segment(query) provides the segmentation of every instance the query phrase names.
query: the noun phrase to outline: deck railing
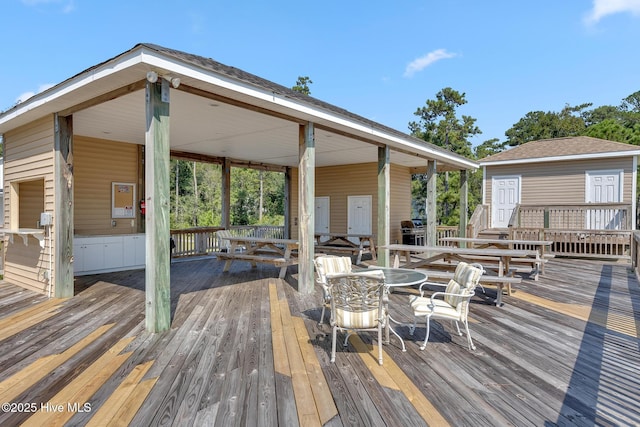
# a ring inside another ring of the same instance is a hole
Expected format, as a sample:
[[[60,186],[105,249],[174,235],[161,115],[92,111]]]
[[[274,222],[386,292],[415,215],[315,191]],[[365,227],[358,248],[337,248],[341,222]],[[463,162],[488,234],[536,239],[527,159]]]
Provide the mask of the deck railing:
[[[640,281],[640,231],[635,231],[632,233],[631,244],[631,256],[632,266],[636,275]]]
[[[512,228],[509,232],[509,238],[519,240],[545,240],[554,242],[547,252],[557,256],[595,258],[630,259],[632,250],[631,232],[620,230],[563,230],[528,228]]]
[[[459,237],[459,227],[455,226],[437,226],[436,229],[437,240],[436,241],[438,245],[447,244],[441,242],[441,238],[454,237]]]
[[[219,250],[220,246],[215,232],[224,228],[222,227],[196,227],[187,229],[171,230],[170,233],[175,245],[172,255],[174,257],[182,257],[206,255]],[[255,226],[232,226],[230,229],[234,235],[276,238],[284,238],[284,226],[257,225]]]
[[[172,255],[174,257],[179,257],[205,255],[218,250],[219,248],[215,232],[224,228],[220,227],[196,227],[185,229],[173,230],[169,231],[175,245]]]
[[[477,237],[480,232],[484,230],[489,228],[489,209],[488,205],[479,204],[474,211],[468,223],[467,228],[467,236],[473,238]]]
[[[586,203],[580,204],[545,205],[518,204],[511,217],[509,227],[539,228],[561,230],[632,230],[632,209],[631,205],[623,203]]]

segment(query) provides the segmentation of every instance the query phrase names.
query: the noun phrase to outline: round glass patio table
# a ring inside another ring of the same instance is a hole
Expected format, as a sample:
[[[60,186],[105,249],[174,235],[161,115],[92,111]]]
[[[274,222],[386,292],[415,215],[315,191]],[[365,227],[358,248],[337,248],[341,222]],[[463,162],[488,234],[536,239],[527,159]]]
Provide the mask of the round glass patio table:
[[[427,280],[428,278],[427,274],[421,271],[412,269],[397,268],[370,266],[367,270],[378,270],[384,272],[384,280],[385,284],[388,288],[412,286],[421,284]]]
[[[392,288],[397,287],[404,287],[418,285],[426,281],[428,277],[426,273],[417,270],[409,269],[372,266],[371,266],[367,269],[375,271],[376,270],[384,272],[384,281],[387,292],[391,292]],[[400,325],[408,325],[397,321],[391,316],[387,306],[387,321],[385,327],[385,340],[388,345],[389,341],[389,330],[400,340],[402,347],[402,351],[406,353],[406,349],[404,341],[400,335],[391,327],[390,322]]]

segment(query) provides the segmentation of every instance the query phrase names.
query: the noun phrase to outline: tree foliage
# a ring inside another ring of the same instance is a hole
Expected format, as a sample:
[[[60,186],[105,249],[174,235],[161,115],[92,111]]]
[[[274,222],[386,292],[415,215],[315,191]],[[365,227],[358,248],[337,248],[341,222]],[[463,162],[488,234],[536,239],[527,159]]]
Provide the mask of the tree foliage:
[[[467,103],[464,93],[460,93],[451,88],[447,87],[438,92],[435,100],[427,100],[426,105],[417,109],[414,115],[419,117],[418,121],[408,123],[412,135],[466,157],[471,155],[471,145],[469,138],[482,132],[475,124],[476,119],[465,115],[457,116],[457,109]]]
[[[593,104],[587,103],[575,106],[566,105],[563,109],[558,112],[533,111],[528,113],[521,119],[505,132],[506,140],[503,146],[511,147],[535,140],[583,135],[636,145],[640,145],[640,91],[636,91],[622,100],[619,106],[606,105],[588,109]]]
[[[172,159],[171,164],[171,213],[170,220],[171,228],[185,228],[201,226],[221,226],[222,196],[221,166],[214,164]],[[284,173],[242,168],[231,168],[230,197],[231,201],[230,212],[232,225],[284,225]]]
[[[586,128],[585,120],[580,113],[591,105],[587,103],[576,106],[571,106],[568,104],[559,112],[550,112],[534,111],[528,113],[508,130],[504,133],[507,137],[506,145],[511,146],[515,146],[536,140],[566,137],[582,135]]]
[[[458,108],[467,103],[464,93],[460,93],[452,88],[448,87],[438,92],[435,100],[427,100],[425,106],[418,108],[414,114],[419,117],[418,121],[409,122],[409,128],[412,135],[466,157],[472,157],[472,150],[469,138],[482,132],[475,124],[476,119],[465,115],[458,116],[457,112]],[[439,224],[450,225],[457,225],[459,221],[459,184],[460,176],[459,172],[449,172],[438,175],[437,190],[437,216]],[[422,206],[427,194],[426,176],[422,174],[414,175],[417,184],[412,185],[412,196],[414,200],[414,206]],[[474,209],[477,202],[476,198],[470,198],[469,203],[469,208]],[[418,210],[414,215],[424,217],[423,210]]]
[[[297,80],[295,85],[292,88],[293,91],[299,92],[305,95],[309,95],[311,94],[310,90],[309,85],[313,83],[309,77],[307,76],[299,76]]]

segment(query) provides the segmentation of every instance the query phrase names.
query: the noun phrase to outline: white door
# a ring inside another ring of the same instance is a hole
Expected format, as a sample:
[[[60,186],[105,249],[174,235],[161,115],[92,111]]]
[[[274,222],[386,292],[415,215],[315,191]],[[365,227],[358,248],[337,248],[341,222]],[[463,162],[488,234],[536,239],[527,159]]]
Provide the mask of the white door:
[[[622,171],[618,170],[614,171],[588,171],[586,182],[586,203],[617,203],[622,201],[621,189]],[[586,218],[587,222],[586,229],[621,229],[622,214],[619,209],[603,209],[588,210]]]
[[[513,212],[517,204],[520,203],[520,176],[505,176],[501,177],[492,177],[492,228],[506,228]]]
[[[315,222],[315,233],[328,233],[330,228],[329,229],[330,221],[330,197],[315,197],[315,210],[314,214]]]
[[[348,196],[348,228],[347,232],[350,234],[372,234],[372,196],[368,195],[366,196]],[[358,243],[357,239],[351,239],[354,243]]]

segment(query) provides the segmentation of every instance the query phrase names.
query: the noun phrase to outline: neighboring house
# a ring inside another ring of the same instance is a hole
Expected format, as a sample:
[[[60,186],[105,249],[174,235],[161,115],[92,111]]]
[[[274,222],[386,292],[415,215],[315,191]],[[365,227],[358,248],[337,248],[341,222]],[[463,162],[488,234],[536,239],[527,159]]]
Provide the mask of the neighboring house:
[[[0,223],[4,223],[4,158],[0,158],[0,202],[1,200],[0,207]]]
[[[15,237],[5,248],[5,281],[60,297],[73,296],[73,269],[100,270],[146,267],[148,324],[162,323],[159,329],[166,329],[169,312],[169,157],[216,163],[222,165],[222,227],[229,227],[230,175],[231,167],[250,167],[284,172],[286,181],[285,235],[299,240],[298,288],[309,293],[313,288],[314,226],[336,232],[372,232],[379,246],[401,239],[400,222],[411,217],[411,174],[428,172],[434,190],[436,171],[477,169],[477,163],[443,149],[340,108],[211,59],[148,44],[140,44],[125,52],[90,68],[0,114],[0,133],[4,141],[5,234]],[[430,191],[430,205],[435,211],[435,191]],[[382,250],[379,259],[384,263],[389,254]],[[146,216],[141,216],[141,201],[145,202]],[[435,214],[431,225],[435,234]]]
[[[636,219],[636,178],[639,147],[627,144],[583,136],[532,141],[485,158],[479,161],[483,171],[483,204],[489,205],[489,228],[504,228],[508,226],[511,215],[517,204],[542,206],[581,205],[592,203],[623,203],[631,206],[630,219]],[[606,221],[594,214],[582,216],[584,223],[576,228],[605,229],[621,228],[618,215],[613,222],[609,216]],[[635,220],[631,220],[631,226],[635,228]]]

